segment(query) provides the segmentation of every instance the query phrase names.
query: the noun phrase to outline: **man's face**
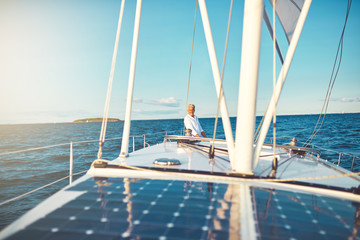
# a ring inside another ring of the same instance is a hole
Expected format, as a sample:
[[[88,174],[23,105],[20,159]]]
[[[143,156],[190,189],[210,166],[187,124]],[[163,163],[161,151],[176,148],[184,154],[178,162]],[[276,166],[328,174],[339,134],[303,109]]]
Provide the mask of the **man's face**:
[[[188,111],[189,115],[194,116],[195,108],[192,106],[188,106]]]

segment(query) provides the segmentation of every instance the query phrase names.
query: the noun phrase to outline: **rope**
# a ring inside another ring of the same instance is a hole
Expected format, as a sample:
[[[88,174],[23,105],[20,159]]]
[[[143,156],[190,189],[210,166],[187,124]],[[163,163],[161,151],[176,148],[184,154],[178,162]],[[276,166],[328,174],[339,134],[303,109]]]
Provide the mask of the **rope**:
[[[259,136],[259,132],[263,123],[265,114],[262,116],[262,118],[257,128],[255,135],[255,144],[258,140]]]
[[[187,93],[185,109],[185,117],[187,114],[188,101],[190,86],[190,81],[192,65],[193,51],[194,46],[194,42],[196,26],[196,19],[197,9],[198,1],[196,0],[195,7],[194,21],[193,32],[192,41],[191,54],[189,70],[188,78]],[[184,132],[185,130],[185,125],[184,127]]]
[[[52,185],[65,179],[70,177],[70,175],[65,177],[64,177],[55,181],[38,188],[30,191],[28,192],[13,198],[7,200],[1,203],[0,202],[0,206],[4,205],[8,203],[23,197],[32,193],[40,190]],[[81,174],[87,171],[86,169],[85,171],[82,171],[71,175],[73,176]]]
[[[232,13],[233,5],[233,0],[231,0],[231,4],[230,6],[228,22],[226,39],[225,43],[225,47],[224,52],[222,69],[220,85],[220,91],[218,101],[217,110],[214,127],[213,136],[210,153],[211,157],[210,157],[211,159],[214,152],[214,143],[216,136],[217,127],[219,111],[220,107],[220,103],[223,93],[223,81],[225,65],[227,52],[228,42],[230,27]]]
[[[333,68],[328,87],[325,99],[323,104],[322,109],[314,129],[310,137],[306,140],[304,145],[305,147],[309,145],[317,133],[318,133],[322,126],[324,122],[327,111],[328,106],[333,87],[339,71],[341,63],[342,58],[343,44],[343,40],[346,26],[351,6],[352,2],[352,0],[348,0],[346,16],[345,21],[342,32],[339,42],[337,51],[334,63]],[[320,120],[322,118],[320,126],[318,127]],[[340,57],[339,54],[339,50],[340,52]],[[339,61],[338,59],[339,56]]]
[[[109,79],[107,93],[106,101],[104,109],[104,115],[102,123],[101,131],[99,141],[99,146],[98,155],[97,153],[98,158],[101,158],[102,154],[102,147],[104,144],[107,125],[108,116],[110,103],[111,94],[113,81],[115,69],[117,53],[121,27],[121,24],[122,20],[125,1],[126,0],[122,0],[121,5],[118,24],[116,37],[114,49],[113,54],[111,69]]]
[[[273,91],[275,94],[276,84],[276,38],[276,33],[275,35],[276,30],[275,28],[276,24],[275,17],[276,1],[274,0],[272,1],[273,7]],[[275,175],[277,168],[276,148],[276,103],[275,106],[273,116],[273,139],[274,137],[273,146],[273,152],[274,156],[273,159],[272,171],[270,175],[271,176],[273,177]]]
[[[322,176],[315,177],[293,178],[284,179],[264,178],[241,178],[241,181],[245,181],[272,182],[288,182],[299,181],[316,180],[327,179],[345,177],[349,177],[353,176],[360,175],[360,172],[353,172],[355,173],[350,173],[334,175]],[[164,173],[165,175],[176,176],[180,176],[182,177],[187,176],[198,179],[207,180],[220,181],[225,179],[228,181],[234,182],[238,182],[239,178],[228,176],[223,177],[217,176],[201,175],[197,175],[185,173],[164,172],[160,172]],[[158,173],[160,171],[158,171],[154,169],[150,169],[139,167],[126,165],[107,160],[100,159],[96,159],[91,165],[91,169],[97,161],[109,163],[112,165],[129,169],[143,171],[152,172],[156,172]]]

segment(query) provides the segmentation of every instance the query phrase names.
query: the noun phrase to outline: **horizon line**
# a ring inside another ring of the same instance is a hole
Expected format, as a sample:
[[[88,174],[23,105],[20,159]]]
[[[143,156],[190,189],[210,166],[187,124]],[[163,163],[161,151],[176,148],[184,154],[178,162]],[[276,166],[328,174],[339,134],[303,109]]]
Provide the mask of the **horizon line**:
[[[74,120],[72,121],[46,122],[32,122],[12,123],[0,123],[0,126],[9,125],[23,125],[42,124],[65,124],[78,123],[73,121],[76,121]],[[131,119],[131,121],[142,121],[167,120],[179,120],[184,118],[159,118],[157,119]],[[323,115],[325,114],[313,113],[300,113],[296,114],[278,114],[277,116],[295,116],[314,115]],[[359,112],[342,112],[326,113],[326,115],[345,114],[360,114],[360,110]],[[205,119],[214,118],[216,117],[199,117],[199,119]],[[120,122],[124,122],[125,121],[119,118],[116,118],[120,120]],[[261,117],[264,115],[256,115],[256,117]],[[236,118],[236,116],[231,116],[228,118]],[[114,118],[116,117],[108,117],[108,119]],[[219,118],[223,118],[220,115]],[[103,121],[101,121],[97,123],[101,123]]]

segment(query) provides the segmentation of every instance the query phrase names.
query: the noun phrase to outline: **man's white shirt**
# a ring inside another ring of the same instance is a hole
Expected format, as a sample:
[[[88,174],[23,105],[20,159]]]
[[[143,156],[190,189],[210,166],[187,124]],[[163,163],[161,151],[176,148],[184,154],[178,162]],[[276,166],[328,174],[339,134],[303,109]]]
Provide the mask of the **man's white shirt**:
[[[194,116],[194,118],[188,114],[187,115],[184,119],[184,123],[186,128],[192,130],[192,134],[194,137],[197,133],[200,137],[203,130],[197,117],[198,116]]]

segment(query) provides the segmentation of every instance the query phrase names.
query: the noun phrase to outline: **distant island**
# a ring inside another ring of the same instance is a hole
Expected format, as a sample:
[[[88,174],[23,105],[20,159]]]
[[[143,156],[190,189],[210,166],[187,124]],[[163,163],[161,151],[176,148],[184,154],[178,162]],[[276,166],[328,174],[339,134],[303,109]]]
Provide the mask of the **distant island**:
[[[95,122],[102,122],[103,120],[103,118],[86,118],[84,119],[79,119],[72,121],[75,123],[80,123]],[[115,118],[108,118],[108,122],[117,122],[122,120]]]

